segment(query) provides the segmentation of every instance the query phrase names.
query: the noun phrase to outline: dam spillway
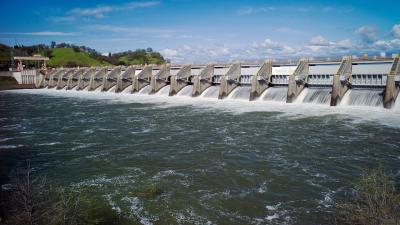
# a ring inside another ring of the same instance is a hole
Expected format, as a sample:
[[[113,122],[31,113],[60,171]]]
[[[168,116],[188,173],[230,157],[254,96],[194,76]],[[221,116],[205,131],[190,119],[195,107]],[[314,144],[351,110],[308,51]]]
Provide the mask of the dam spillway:
[[[54,69],[43,76],[37,86],[41,88],[72,89],[114,93],[138,93],[144,95],[151,94],[157,96],[177,96],[210,98],[257,101],[270,101],[303,104],[316,104],[336,106],[364,106],[392,108],[396,103],[400,84],[400,66],[397,56],[390,59],[368,60],[352,59],[352,57],[345,57],[341,60],[331,61],[323,61],[301,60],[297,63],[282,63],[267,61],[259,65],[255,64],[235,63],[229,64],[190,65],[134,66],[127,67]]]

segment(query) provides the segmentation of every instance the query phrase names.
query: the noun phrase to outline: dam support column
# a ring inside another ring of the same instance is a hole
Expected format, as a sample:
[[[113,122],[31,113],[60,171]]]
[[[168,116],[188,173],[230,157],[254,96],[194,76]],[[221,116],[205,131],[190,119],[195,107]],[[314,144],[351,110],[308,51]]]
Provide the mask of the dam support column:
[[[386,84],[384,100],[384,107],[387,108],[391,108],[394,104],[399,93],[399,89],[400,89],[399,85],[400,81],[400,70],[399,57],[395,55],[394,60],[391,69],[388,75]]]
[[[93,76],[96,71],[96,68],[90,68],[81,73],[78,79],[77,88],[77,90],[81,90],[85,88],[89,85],[91,77]]]
[[[263,63],[261,67],[257,73],[252,79],[251,84],[250,101],[256,100],[269,86],[271,82],[272,74],[272,61],[268,61]]]
[[[301,92],[306,87],[309,69],[308,60],[300,60],[297,67],[295,71],[292,75],[289,76],[288,87],[287,99],[286,103],[291,103],[295,101],[295,100]]]
[[[101,68],[97,73],[93,74],[90,78],[89,87],[89,91],[93,91],[94,90],[100,86],[102,85],[104,77],[107,75],[108,69],[109,68]]]
[[[239,86],[239,81],[241,73],[241,64],[239,63],[235,63],[231,65],[227,73],[221,78],[221,82],[218,99],[222,99],[228,96],[232,91],[234,89],[238,86]]]
[[[116,84],[117,80],[117,77],[119,77],[121,72],[121,67],[119,66],[117,67],[115,67],[111,72],[106,74],[103,78],[103,83],[102,81],[103,88],[102,86],[102,91],[107,91]]]
[[[145,66],[142,70],[138,75],[134,75],[133,82],[132,80],[133,86],[132,93],[134,93],[138,92],[144,87],[150,84],[150,82],[152,74],[152,66]]]
[[[190,80],[189,81],[191,74],[191,65],[186,65],[182,67],[176,75],[172,75],[170,79],[170,85],[169,96],[171,96],[175,95],[183,88],[189,84]]]
[[[163,65],[159,72],[151,77],[150,86],[151,84],[151,89],[150,94],[154,94],[156,93],[162,88],[170,83],[170,65],[169,64]]]
[[[214,74],[214,65],[210,64],[201,70],[200,74],[194,78],[193,82],[192,97],[196,97],[202,94],[204,90],[211,86],[212,86],[212,78]]]
[[[84,69],[78,69],[78,70],[71,74],[68,78],[67,84],[66,87],[67,85],[67,90],[69,90],[75,87],[76,86],[77,86],[79,78],[84,71]]]
[[[117,93],[121,92],[122,91],[129,86],[133,84],[132,82],[134,78],[135,74],[136,68],[135,66],[129,66],[122,75],[121,73],[117,74],[116,92]]]
[[[330,104],[331,106],[335,106],[339,104],[341,100],[351,85],[352,79],[352,61],[351,56],[347,56],[349,57],[343,57],[340,67],[336,75],[334,75],[333,79],[333,83],[331,95],[331,100]]]

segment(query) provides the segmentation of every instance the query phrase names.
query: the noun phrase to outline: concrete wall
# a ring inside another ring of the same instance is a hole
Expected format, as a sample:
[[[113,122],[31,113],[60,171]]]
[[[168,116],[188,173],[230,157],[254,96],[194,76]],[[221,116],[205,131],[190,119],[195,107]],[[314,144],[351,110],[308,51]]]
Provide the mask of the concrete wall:
[[[228,96],[232,91],[234,89],[238,86],[239,86],[239,81],[241,73],[241,67],[240,63],[235,63],[231,65],[228,71],[221,79],[220,89],[218,98],[221,99],[222,99]]]
[[[250,101],[255,100],[268,88],[271,81],[272,71],[272,61],[267,61],[269,62],[264,62],[257,73],[255,77],[254,75],[251,82],[251,86]]]
[[[187,66],[183,66],[176,75],[172,75],[170,79],[170,85],[169,96],[171,96],[175,95],[184,87],[188,85],[189,85],[190,80],[189,79],[191,76],[191,69],[192,69],[191,65],[185,65]]]
[[[192,96],[192,97],[196,97],[200,95],[204,92],[204,90],[213,85],[212,80],[212,79],[214,72],[214,65],[207,65],[206,67],[202,69],[199,75],[194,77],[193,83]]]
[[[335,106],[339,104],[345,94],[351,85],[352,73],[352,61],[351,57],[344,57],[341,63],[338,73],[334,75],[331,96],[331,100],[330,104],[331,106]]]

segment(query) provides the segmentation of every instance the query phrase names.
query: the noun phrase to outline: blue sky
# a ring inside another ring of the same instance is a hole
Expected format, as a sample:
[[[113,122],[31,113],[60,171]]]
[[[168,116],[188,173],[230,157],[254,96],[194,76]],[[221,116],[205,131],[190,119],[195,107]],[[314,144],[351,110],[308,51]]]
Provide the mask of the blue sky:
[[[345,54],[360,55],[365,52],[376,55],[400,52],[400,1],[358,1],[259,1],[177,0],[111,1],[74,1],[35,0],[37,1],[1,1],[0,42],[11,45],[18,44],[28,45],[32,44],[56,42],[66,42],[78,45],[86,45],[104,53],[151,47],[176,63],[292,58],[307,57],[332,57]]]

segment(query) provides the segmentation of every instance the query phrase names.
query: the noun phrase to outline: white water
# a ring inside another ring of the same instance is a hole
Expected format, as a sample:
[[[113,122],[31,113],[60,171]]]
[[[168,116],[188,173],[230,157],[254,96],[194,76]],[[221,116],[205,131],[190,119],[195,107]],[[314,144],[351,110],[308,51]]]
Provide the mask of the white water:
[[[114,86],[110,88],[107,92],[115,92],[115,91],[117,87],[117,85],[114,85]]]
[[[104,85],[101,85],[94,90],[92,91],[95,92],[102,92],[103,86]]]
[[[261,95],[259,99],[263,101],[271,101],[286,102],[288,89],[287,87],[272,87],[270,88],[269,88]]]
[[[132,92],[133,86],[134,85],[130,85],[128,86],[124,89],[120,92],[122,93],[127,94],[130,94]]]
[[[382,90],[369,90],[355,89],[351,89],[346,92],[346,93],[340,103],[341,106],[362,106],[379,107],[383,107],[383,99]]]
[[[298,103],[302,103],[321,104],[330,104],[331,96],[330,91],[331,93],[331,89],[327,88],[305,88],[300,94],[297,98],[295,102]]]
[[[75,87],[70,90],[74,90],[74,91],[78,89],[78,85],[75,86]]]
[[[189,86],[186,86],[179,91],[177,95],[178,96],[183,96],[190,97],[192,93],[193,86],[191,85],[187,85]]]
[[[249,100],[250,96],[251,87],[249,86],[240,86],[238,87],[237,87],[229,94],[228,99],[236,99]]]
[[[167,85],[165,86],[159,90],[156,94],[157,95],[168,96],[169,94],[170,85]]]
[[[88,91],[90,87],[89,85],[87,86],[82,90],[84,91]]]
[[[220,86],[211,86],[205,90],[204,91],[200,96],[200,97],[207,98],[218,98],[218,97]]]
[[[148,85],[144,87],[140,90],[139,90],[138,94],[149,94],[151,90],[151,86],[149,85]]]
[[[332,115],[342,118],[351,118],[351,123],[359,123],[367,121],[371,123],[377,123],[388,126],[395,127],[400,127],[400,101],[397,101],[396,105],[390,110],[379,107],[351,106],[342,106],[332,107],[328,105],[320,104],[299,104],[295,103],[289,104],[277,101],[238,101],[234,99],[227,99],[223,101],[217,99],[219,88],[214,86],[207,89],[205,93],[216,93],[215,98],[205,97],[192,98],[182,97],[168,97],[162,98],[156,95],[148,95],[113,93],[103,92],[99,93],[88,91],[62,91],[54,89],[34,89],[10,90],[6,92],[12,92],[30,94],[41,94],[53,96],[66,97],[73,99],[77,98],[102,100],[113,101],[120,103],[152,103],[162,108],[165,107],[185,106],[189,105],[195,108],[199,108],[203,110],[221,110],[225,112],[240,113],[255,112],[259,111],[266,112],[282,112],[276,116],[292,119],[298,118],[317,117]]]
[[[66,86],[61,89],[62,90],[67,90],[67,86]]]

